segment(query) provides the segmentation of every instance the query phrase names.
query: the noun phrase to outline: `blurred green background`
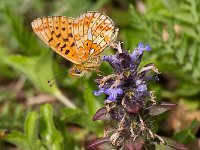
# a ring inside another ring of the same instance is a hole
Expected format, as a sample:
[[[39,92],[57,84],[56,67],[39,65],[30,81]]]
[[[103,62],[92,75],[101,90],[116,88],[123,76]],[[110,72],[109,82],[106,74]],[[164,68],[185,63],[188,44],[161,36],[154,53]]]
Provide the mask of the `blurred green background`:
[[[38,149],[31,144],[35,139],[39,145],[50,142],[52,147],[50,149],[56,145],[57,149],[78,149],[83,149],[88,141],[95,138],[103,135],[103,126],[102,122],[93,122],[92,117],[95,113],[97,109],[103,105],[104,96],[98,97],[93,96],[92,92],[97,89],[97,85],[93,80],[98,77],[95,73],[87,75],[79,79],[66,76],[62,78],[58,78],[56,84],[50,88],[46,81],[63,72],[67,72],[72,64],[54,52],[43,43],[33,32],[31,28],[31,21],[35,18],[39,17],[60,15],[75,17],[87,11],[99,11],[104,13],[113,19],[119,29],[119,33],[118,40],[123,42],[124,49],[132,51],[137,45],[141,41],[149,44],[152,48],[152,52],[145,52],[141,66],[151,62],[154,62],[161,73],[159,76],[159,83],[150,83],[149,88],[155,92],[159,101],[168,101],[178,103],[176,109],[163,115],[157,119],[156,123],[155,131],[160,135],[172,138],[187,145],[192,149],[199,149],[200,137],[199,123],[200,121],[200,19],[200,0],[87,0],[16,0],[14,1],[2,0],[0,2],[0,125],[1,137],[5,129],[12,132],[12,136],[0,141],[0,149],[11,149],[15,147],[25,149]],[[112,73],[112,70],[107,63],[103,63],[100,70],[107,74]],[[48,131],[41,130],[43,122],[50,126]],[[41,127],[37,132],[30,134],[29,130],[36,131],[35,125]],[[115,53],[112,49],[106,53]],[[42,105],[49,102],[52,105]],[[30,123],[29,119],[33,121],[33,124]]]

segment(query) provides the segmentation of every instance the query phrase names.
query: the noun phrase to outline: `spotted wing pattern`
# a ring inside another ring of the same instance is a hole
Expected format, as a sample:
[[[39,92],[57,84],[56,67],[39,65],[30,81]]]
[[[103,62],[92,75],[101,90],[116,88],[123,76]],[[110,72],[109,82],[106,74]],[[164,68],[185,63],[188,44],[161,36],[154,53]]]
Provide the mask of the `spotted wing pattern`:
[[[113,41],[116,36],[117,32],[113,22],[109,17],[102,13],[96,12],[86,12],[75,19],[70,17],[59,16],[39,18],[35,19],[32,23],[32,27],[35,33],[50,47],[56,52],[65,58],[71,61],[76,64],[80,64],[91,59],[92,59],[102,53],[105,48]]]
[[[62,56],[76,64],[77,64],[81,63],[81,59],[76,53],[76,49],[75,44],[74,46],[75,41],[72,34],[72,30],[73,24],[72,26],[74,19],[72,18],[62,17],[58,16],[60,17],[52,17],[38,18],[32,21],[32,27],[35,33],[50,47],[56,52]]]

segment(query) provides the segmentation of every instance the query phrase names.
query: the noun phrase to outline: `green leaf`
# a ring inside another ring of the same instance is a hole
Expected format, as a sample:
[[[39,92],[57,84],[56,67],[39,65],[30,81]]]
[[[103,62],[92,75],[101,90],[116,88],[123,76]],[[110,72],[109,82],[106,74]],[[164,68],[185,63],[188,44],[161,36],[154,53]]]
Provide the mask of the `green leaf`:
[[[111,1],[109,0],[99,0],[101,1],[96,1],[96,2],[92,7],[90,10],[92,11],[96,11],[100,9],[100,7],[101,9],[103,5],[104,7],[104,5],[109,3]]]
[[[175,43],[180,46],[176,48],[175,47],[176,51],[175,53],[174,53],[177,59],[178,63],[182,65],[183,64],[185,64],[185,58],[188,47],[187,41],[189,39],[184,36],[180,39],[182,40],[175,41],[177,42]],[[181,47],[180,44],[180,43],[182,43]]]
[[[62,117],[61,117],[63,121],[70,122],[72,122],[81,126],[90,131],[94,132],[98,135],[101,135],[102,133],[103,128],[102,127],[102,123],[98,122],[96,122],[92,121],[92,118],[86,113],[81,110],[77,109],[70,109],[66,108],[64,109],[63,109],[62,113]]]
[[[188,143],[192,141],[195,141],[196,139],[194,131],[195,130],[199,128],[200,124],[197,120],[194,120],[189,127],[185,130],[181,131],[178,133],[174,135],[174,139],[181,142],[182,143]]]
[[[42,90],[53,95],[64,104],[69,107],[71,108],[75,108],[75,106],[68,98],[63,95],[59,89],[56,84],[53,84],[54,85],[50,87],[50,84],[47,83],[47,80],[51,79],[54,75],[53,76],[52,60],[52,56],[53,52],[49,51],[44,51],[39,57],[36,62],[34,68],[37,79],[37,83]],[[52,82],[55,82],[55,80],[50,80],[52,81],[51,83],[52,85]]]
[[[54,8],[55,11],[51,13],[53,14],[62,15],[62,14],[67,16],[70,17],[76,17],[82,13],[86,11],[89,11],[92,6],[92,5],[91,1],[81,1],[67,0],[67,4],[66,6],[66,1],[55,1],[55,3],[51,3]],[[74,9],[75,8],[77,9]]]
[[[45,105],[41,107],[40,112],[41,117],[40,118],[40,130],[41,136],[45,145],[51,149],[53,150],[57,150],[61,149],[62,145],[63,138],[59,131],[55,128],[53,120],[53,110],[51,105],[49,104],[45,104]]]
[[[40,51],[40,49],[36,49],[37,42],[35,37],[33,37],[31,33],[27,30],[26,26],[24,26],[23,20],[22,16],[18,15],[17,15],[10,10],[10,7],[6,7],[4,10],[6,18],[5,16],[5,18],[9,21],[9,25],[11,25],[11,29],[13,34],[13,38],[14,36],[16,40],[19,47],[22,52],[23,53],[32,56],[35,54],[38,54]],[[27,8],[27,5],[26,6]]]
[[[82,110],[78,109],[77,109],[66,108],[62,109],[62,117],[61,118],[62,120],[67,119],[80,114],[82,113]]]
[[[85,103],[87,108],[87,112],[88,112],[90,117],[92,118],[92,117],[95,113],[100,107],[100,103],[98,102],[96,97],[94,96],[93,91],[91,86],[90,88],[90,86],[86,81],[85,83],[85,87],[87,87],[87,89],[85,89],[83,94]]]
[[[160,145],[158,144],[155,145],[155,150],[174,150],[174,148],[167,145],[161,144]]]
[[[17,71],[24,74],[38,89],[39,87],[37,83],[37,79],[35,74],[34,67],[35,62],[37,59],[37,57],[28,57],[20,55],[10,55],[4,59],[4,63],[5,63],[10,66],[14,68]]]
[[[161,147],[160,146],[161,149],[159,150],[161,150],[163,149],[161,148],[166,149],[168,150],[169,147],[169,150],[187,150],[189,149],[184,145],[183,144],[173,140],[169,138],[163,137],[161,138],[163,139],[165,143],[160,145]]]
[[[58,90],[58,88],[56,84],[54,84],[51,88],[50,86],[47,82],[47,80],[48,80],[54,76],[53,74],[52,61],[52,54],[54,53],[50,51],[52,50],[44,50],[44,51],[37,59],[34,66],[34,71],[37,78],[37,83],[42,90],[52,94],[54,93],[54,91]]]
[[[50,85],[48,83],[47,85],[47,80],[53,77],[53,72],[51,64],[52,60],[52,53],[48,51],[44,51],[42,54],[36,57],[36,56],[29,57],[21,55],[8,55],[3,59],[4,63],[12,67],[17,71],[24,74],[35,86],[38,90],[41,90],[51,94],[55,96],[59,100],[67,106],[73,108],[75,108],[75,106],[68,98],[63,95],[56,85],[55,83],[53,87],[48,86]]]
[[[38,122],[39,116],[37,112],[29,112],[26,118],[25,123],[25,127],[24,127],[26,139],[30,147],[30,148],[34,150],[39,149],[38,133]]]
[[[17,131],[13,131],[5,137],[5,141],[9,142],[15,145],[19,148],[25,150],[31,150],[31,148],[29,146],[28,142],[26,141],[26,137],[21,133]]]

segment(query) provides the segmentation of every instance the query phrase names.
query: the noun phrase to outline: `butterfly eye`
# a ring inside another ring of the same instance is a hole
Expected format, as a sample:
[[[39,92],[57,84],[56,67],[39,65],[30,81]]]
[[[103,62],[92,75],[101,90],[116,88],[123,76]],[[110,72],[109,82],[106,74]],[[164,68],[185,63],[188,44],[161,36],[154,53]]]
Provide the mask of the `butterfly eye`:
[[[69,75],[75,77],[79,77],[83,75],[83,71],[76,67],[72,67],[69,71]]]
[[[75,68],[75,74],[81,74],[83,72],[77,68]]]

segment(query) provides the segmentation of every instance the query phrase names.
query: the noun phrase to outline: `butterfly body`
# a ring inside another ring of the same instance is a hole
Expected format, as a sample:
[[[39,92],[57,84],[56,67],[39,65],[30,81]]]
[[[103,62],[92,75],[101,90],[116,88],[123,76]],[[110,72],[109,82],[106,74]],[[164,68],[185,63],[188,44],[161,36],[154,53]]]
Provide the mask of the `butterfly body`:
[[[56,52],[65,58],[69,60],[76,65],[71,69],[69,74],[73,76],[81,76],[84,72],[98,69],[99,65],[100,65],[102,53],[104,52],[105,48],[109,46],[110,44],[114,42],[117,36],[118,30],[114,25],[113,21],[109,17],[102,13],[96,12],[86,12],[81,15],[76,19],[69,17],[60,16],[39,18],[35,19],[32,23],[32,27],[35,33],[50,47]]]

